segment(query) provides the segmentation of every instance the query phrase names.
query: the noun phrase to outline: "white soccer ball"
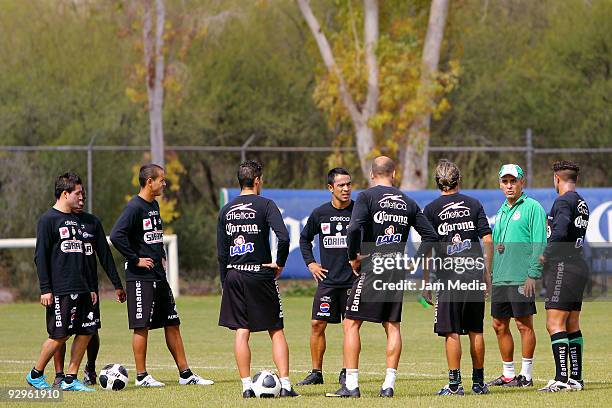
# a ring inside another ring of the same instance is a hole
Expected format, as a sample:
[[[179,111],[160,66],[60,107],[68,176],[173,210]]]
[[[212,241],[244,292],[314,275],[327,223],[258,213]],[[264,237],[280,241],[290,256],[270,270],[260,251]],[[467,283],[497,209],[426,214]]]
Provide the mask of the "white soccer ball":
[[[257,398],[271,398],[278,397],[280,393],[281,389],[281,385],[278,376],[274,373],[267,370],[263,370],[255,374],[255,375],[252,379],[252,389],[254,393]]]
[[[122,365],[118,364],[108,364],[100,371],[99,380],[100,385],[103,389],[116,391],[121,390],[127,386],[128,382],[128,373],[126,369]]]

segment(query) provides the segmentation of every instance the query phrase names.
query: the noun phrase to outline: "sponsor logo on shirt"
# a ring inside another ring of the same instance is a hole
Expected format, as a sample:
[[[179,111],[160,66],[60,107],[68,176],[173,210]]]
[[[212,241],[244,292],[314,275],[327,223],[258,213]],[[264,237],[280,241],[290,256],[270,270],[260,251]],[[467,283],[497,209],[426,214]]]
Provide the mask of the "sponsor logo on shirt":
[[[582,216],[578,216],[574,221],[574,225],[578,228],[586,229],[588,226],[588,219],[583,219]]]
[[[238,224],[226,223],[226,235],[232,235],[236,233],[259,234],[259,226],[256,224]]]
[[[146,214],[149,216],[155,216],[159,215],[159,212],[155,210],[151,210],[153,211],[150,211]]]
[[[346,222],[350,222],[350,217],[346,216],[332,216],[334,217],[330,217],[330,222],[341,222],[339,221]]]
[[[384,235],[377,236],[376,242],[376,246],[379,246],[388,244],[397,243],[401,242],[401,233],[395,233],[395,228],[392,224],[384,230]]]
[[[589,215],[589,212],[588,207],[585,201],[584,200],[580,200],[577,206],[577,210],[580,214],[585,215]]]
[[[230,256],[234,256],[241,255],[254,252],[254,244],[246,241],[243,235],[239,235],[234,241],[234,245],[230,247]]]
[[[347,243],[346,236],[338,235],[334,235],[336,236],[327,236],[323,238],[323,245],[324,247],[329,249],[340,248],[347,248]]]
[[[465,222],[449,223],[445,222],[439,225],[437,231],[439,235],[448,235],[448,233],[456,231],[467,231],[474,230],[475,226],[473,221],[467,221]]]
[[[65,223],[63,224],[73,226],[78,226],[78,223],[74,221],[67,220],[63,222]]]
[[[452,244],[447,246],[447,255],[452,255],[466,250],[471,248],[471,240],[467,239],[462,241],[460,234],[455,234],[452,240]]]
[[[91,243],[84,243],[84,251],[85,255],[93,255],[94,251],[93,252],[93,247]]]
[[[331,230],[331,224],[329,223],[321,223],[321,230],[323,234],[330,234]]]
[[[159,231],[155,230],[156,231],[149,231],[144,234],[144,241],[145,243],[150,245],[152,244],[163,243],[163,231]]]
[[[70,232],[68,227],[60,227],[59,229],[60,237],[61,239],[65,239],[70,237]]]
[[[254,264],[246,265],[235,265],[229,264],[228,266],[227,264],[227,269],[233,269],[250,272],[257,272],[261,270],[261,265],[252,265]]]
[[[93,320],[94,319],[94,315],[93,312],[89,312],[87,316],[87,317],[89,320]]]
[[[379,224],[383,224],[385,222],[391,222],[402,225],[408,225],[409,219],[408,221],[408,216],[402,215],[390,214],[384,211],[377,211],[374,215],[373,219],[375,223]]]
[[[329,296],[324,296],[320,298],[320,301],[323,302],[329,302],[331,301],[331,297]]]
[[[383,195],[382,199],[378,201],[380,208],[396,209],[403,210],[407,210],[407,204],[403,199],[401,194],[396,194],[388,193]]]
[[[256,214],[256,210],[249,207],[254,203],[239,203],[241,204],[236,204],[231,207],[226,214],[226,220],[237,220],[250,219],[254,219]]]
[[[151,218],[146,218],[142,220],[143,224],[143,230],[152,230],[153,228],[153,227],[152,223]]]
[[[61,251],[65,253],[82,253],[83,251],[83,245],[82,241],[74,239],[70,240],[68,240],[62,241],[61,246]]]
[[[61,308],[59,302],[59,298],[58,296],[54,296],[54,306],[55,326],[58,327],[62,327],[61,312]]]
[[[94,235],[87,232],[88,231],[83,231],[82,234],[83,238],[87,239],[92,238],[94,238]]]
[[[444,205],[442,211],[437,215],[442,221],[449,219],[465,217],[470,216],[470,208],[461,204],[465,202],[463,201],[457,203],[453,202]]]
[[[521,218],[521,212],[518,210],[517,210],[513,213],[512,218],[512,220],[517,221]]]

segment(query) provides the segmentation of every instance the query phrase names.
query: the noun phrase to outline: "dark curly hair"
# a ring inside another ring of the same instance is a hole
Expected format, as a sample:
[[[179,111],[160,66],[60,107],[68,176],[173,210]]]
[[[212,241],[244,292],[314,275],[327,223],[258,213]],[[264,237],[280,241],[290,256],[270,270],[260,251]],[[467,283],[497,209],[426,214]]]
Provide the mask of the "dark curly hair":
[[[575,183],[577,181],[578,175],[580,169],[578,164],[571,161],[567,161],[562,160],[554,162],[552,169],[554,173],[564,181],[571,181]]]

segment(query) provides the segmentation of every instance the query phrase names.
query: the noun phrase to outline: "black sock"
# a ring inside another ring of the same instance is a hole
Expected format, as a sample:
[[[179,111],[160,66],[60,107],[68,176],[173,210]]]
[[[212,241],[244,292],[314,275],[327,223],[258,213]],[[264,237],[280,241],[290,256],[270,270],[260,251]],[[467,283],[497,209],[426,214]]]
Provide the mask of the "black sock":
[[[61,372],[56,372],[55,377],[58,378],[65,377],[65,375],[63,371],[59,371]]]
[[[560,381],[566,383],[568,380],[568,357],[569,341],[566,331],[556,333],[551,336],[552,349],[555,362],[556,370],[555,380]]]
[[[91,362],[89,360],[86,364],[85,369],[85,371],[92,373],[94,373],[96,372],[96,368],[95,361]]]
[[[484,368],[473,368],[472,377],[472,379],[473,383],[484,384]]]
[[[137,375],[137,379],[138,381],[142,381],[148,374],[146,370],[145,372],[139,373]]]
[[[33,379],[41,377],[44,373],[44,369],[43,371],[40,371],[36,369],[33,367],[30,374]]]
[[[569,344],[569,357],[571,369],[570,370],[570,378],[574,380],[578,381],[582,380],[582,365],[583,347],[584,347],[582,334],[580,330],[568,334]]]
[[[189,367],[188,368],[184,370],[179,372],[180,378],[185,379],[186,379],[192,376],[193,374]]]
[[[76,378],[76,374],[66,374],[64,378],[64,382],[68,384],[71,384]]]
[[[460,369],[455,369],[457,370],[449,370],[449,388],[453,391],[457,391],[458,388],[461,383],[461,378]]]
[[[317,373],[322,374],[322,370],[320,369],[314,369],[314,368],[310,371],[313,373]]]

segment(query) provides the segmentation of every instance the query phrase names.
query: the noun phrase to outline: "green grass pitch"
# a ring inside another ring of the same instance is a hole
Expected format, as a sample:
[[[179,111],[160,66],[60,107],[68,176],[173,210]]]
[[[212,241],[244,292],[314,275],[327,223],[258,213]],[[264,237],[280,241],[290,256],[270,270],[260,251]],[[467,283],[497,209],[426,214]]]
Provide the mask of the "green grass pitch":
[[[439,397],[432,395],[446,383],[447,372],[442,340],[432,333],[432,309],[424,309],[415,301],[405,301],[402,326],[403,348],[396,387],[396,399],[384,400],[376,396],[384,378],[385,362],[385,336],[381,325],[365,323],[362,329],[362,351],[360,367],[360,386],[363,397],[359,400],[325,399],[323,394],[337,389],[337,375],[342,363],[341,352],[341,326],[328,325],[324,370],[326,385],[297,387],[302,397],[289,400],[241,400],[241,388],[232,352],[233,332],[217,326],[220,297],[182,297],[177,300],[182,323],[181,328],[190,366],[196,373],[215,380],[216,384],[208,387],[178,386],[178,375],[164,341],[161,329],[149,334],[148,371],[168,386],[162,389],[136,389],[133,384],[135,374],[131,346],[131,333],[127,327],[126,306],[109,301],[102,301],[101,349],[97,364],[98,369],[109,363],[121,363],[127,367],[131,384],[123,391],[111,392],[98,389],[96,393],[65,393],[64,405],[89,407],[96,406],[124,407],[173,406],[181,407],[196,406],[292,406],[296,407],[367,406],[501,406],[505,407],[524,406],[536,407],[543,406],[610,406],[608,393],[612,389],[611,350],[612,326],[609,319],[609,304],[605,302],[587,302],[583,306],[582,329],[585,339],[584,376],[587,390],[581,392],[544,394],[534,391],[555,374],[548,336],[545,329],[545,312],[542,304],[538,304],[539,313],[535,319],[538,342],[534,362],[535,387],[530,389],[492,389],[491,395],[479,396],[471,394],[471,364],[467,339],[463,339],[464,354],[462,361],[466,397]],[[43,308],[36,304],[0,304],[0,387],[25,387],[25,374],[32,366],[46,335]],[[283,300],[285,311],[285,329],[290,349],[291,379],[294,383],[302,379],[310,367],[309,326],[311,299],[304,297],[288,297]],[[274,369],[269,338],[265,332],[252,335],[253,373],[262,368]],[[485,321],[486,356],[485,375],[488,380],[500,374],[501,366],[497,345],[488,315]],[[514,361],[520,361],[520,348],[516,343]],[[45,373],[52,378],[53,368],[51,362]],[[515,344],[519,335],[514,327]]]

